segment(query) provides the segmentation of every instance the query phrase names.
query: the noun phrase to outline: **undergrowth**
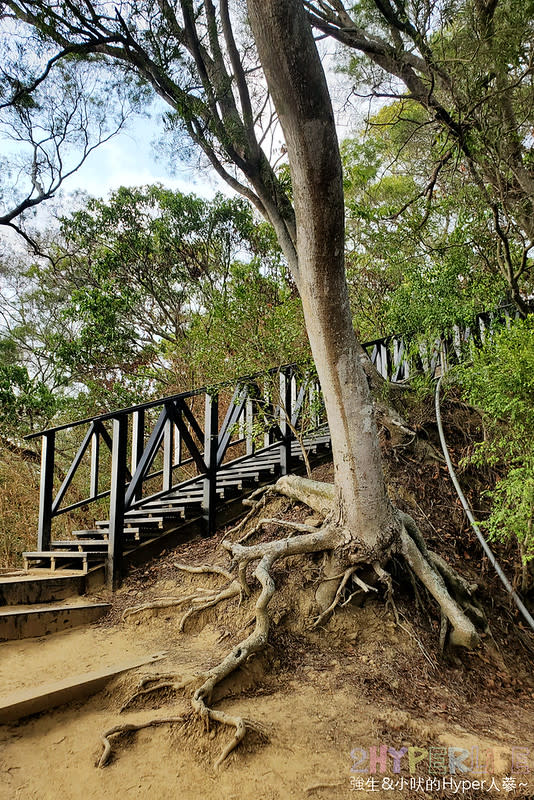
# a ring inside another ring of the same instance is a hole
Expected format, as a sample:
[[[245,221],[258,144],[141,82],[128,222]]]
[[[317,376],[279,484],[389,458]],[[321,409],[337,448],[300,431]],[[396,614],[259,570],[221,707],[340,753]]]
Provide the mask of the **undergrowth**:
[[[40,471],[39,464],[25,460],[20,456],[3,448],[0,452],[0,569],[8,569],[22,566],[22,552],[36,550],[39,507],[39,483]],[[83,516],[66,514],[56,518],[53,530],[53,537],[59,539],[70,538],[71,533],[78,525]]]

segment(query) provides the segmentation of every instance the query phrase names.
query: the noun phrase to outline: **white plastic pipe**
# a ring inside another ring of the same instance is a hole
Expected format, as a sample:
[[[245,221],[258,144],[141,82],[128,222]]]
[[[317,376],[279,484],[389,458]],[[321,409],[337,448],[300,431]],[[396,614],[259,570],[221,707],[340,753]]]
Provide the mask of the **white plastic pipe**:
[[[451,478],[466,514],[484,551],[494,568],[506,589],[512,596],[517,607],[530,627],[534,630],[534,619],[506,577],[478,526],[456,476],[445,439],[442,425],[440,407],[440,390],[442,378],[440,377],[437,382],[435,396],[435,403],[436,417],[442,450],[444,455]]]

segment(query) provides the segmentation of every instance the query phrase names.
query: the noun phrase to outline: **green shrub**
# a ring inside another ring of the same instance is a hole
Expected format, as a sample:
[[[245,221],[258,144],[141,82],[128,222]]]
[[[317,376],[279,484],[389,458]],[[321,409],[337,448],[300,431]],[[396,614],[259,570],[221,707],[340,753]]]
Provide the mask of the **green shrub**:
[[[517,538],[524,561],[534,558],[534,535],[533,526],[534,504],[534,318],[530,317],[525,320],[513,322],[510,327],[494,332],[489,341],[480,349],[473,348],[471,364],[460,368],[460,378],[469,402],[481,410],[485,433],[484,441],[478,444],[472,459],[478,465],[487,464],[498,467],[503,476],[489,495],[492,502],[491,514],[484,524],[491,538],[505,540]]]

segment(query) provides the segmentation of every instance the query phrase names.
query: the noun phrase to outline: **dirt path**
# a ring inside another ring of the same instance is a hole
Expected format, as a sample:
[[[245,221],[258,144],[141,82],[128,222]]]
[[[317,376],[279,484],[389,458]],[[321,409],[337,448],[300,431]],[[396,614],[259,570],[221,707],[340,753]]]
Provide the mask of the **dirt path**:
[[[381,603],[375,601],[360,609],[344,609],[322,632],[312,634],[295,625],[296,617],[290,603],[279,616],[270,653],[250,662],[245,671],[225,682],[219,707],[250,717],[264,726],[268,741],[252,733],[217,773],[211,766],[230,735],[226,728],[206,734],[197,725],[149,728],[119,742],[112,763],[101,771],[93,765],[101,750],[100,733],[121,720],[139,722],[160,715],[188,713],[187,696],[165,697],[119,716],[119,709],[143,670],[122,678],[91,699],[0,730],[0,800],[120,800],[137,797],[164,800],[291,800],[298,798],[322,798],[525,797],[534,795],[534,778],[514,772],[512,777],[528,786],[507,793],[503,789],[503,776],[512,776],[512,748],[530,748],[530,768],[534,770],[534,703],[531,686],[488,685],[488,664],[476,655],[462,666],[440,666],[415,628],[408,622],[396,629]],[[193,675],[222,656],[231,640],[229,625],[246,621],[246,611],[233,606],[217,609],[178,635],[176,614],[168,611],[142,616],[134,621],[67,632],[41,640],[31,640],[3,645],[0,675],[5,689],[33,685],[44,675],[50,679],[169,647],[169,657],[149,671],[175,671],[183,677]],[[431,779],[428,752],[450,755],[444,748],[466,748],[471,754],[478,749],[481,759],[491,749],[494,760],[490,775],[455,775],[456,780],[494,780],[501,793],[474,790],[428,791],[410,787],[410,778]],[[392,756],[387,756],[386,772],[369,773],[369,748],[374,748],[380,763],[380,745],[406,751],[396,776]],[[152,586],[156,595],[168,588],[166,581]],[[410,770],[409,758],[421,760]]]
[[[217,727],[208,733],[191,717],[188,692],[161,694],[120,714],[120,709],[145,673],[174,672],[182,679],[191,679],[218,662],[248,631],[253,614],[250,602],[239,605],[236,598],[189,619],[182,634],[178,629],[181,611],[174,609],[146,612],[121,622],[122,609],[153,598],[191,592],[191,587],[221,585],[222,578],[186,575],[173,565],[177,561],[203,565],[219,558],[216,544],[222,533],[212,539],[190,542],[151,565],[138,569],[113,598],[113,610],[107,617],[90,627],[39,639],[3,644],[0,649],[0,679],[2,693],[166,650],[166,660],[120,677],[92,698],[10,726],[0,726],[0,800],[333,800],[351,798],[388,800],[534,798],[534,682],[528,633],[520,634],[508,603],[486,574],[483,582],[484,598],[490,611],[497,652],[485,647],[460,659],[439,656],[439,615],[416,610],[411,587],[395,586],[401,626],[396,626],[381,597],[370,597],[362,607],[345,606],[321,629],[309,629],[317,567],[311,559],[285,561],[273,572],[278,591],[270,606],[273,621],[268,648],[222,684],[214,700],[218,708],[247,717],[262,726],[265,736],[252,731],[216,772],[212,765],[231,736],[229,729]],[[457,537],[454,519],[444,528],[438,520],[448,519],[437,500],[451,507],[452,499],[434,493],[426,512],[432,523],[425,532],[435,549],[444,551],[463,572],[472,564],[472,579],[480,579],[478,544],[469,540],[468,532]],[[103,770],[94,766],[102,751],[101,733],[120,722],[141,722],[158,716],[185,715],[187,724],[149,728],[114,742],[111,763]],[[417,486],[434,487],[430,466],[428,474],[417,471]],[[288,510],[270,506],[267,516],[279,516]],[[290,509],[302,520],[310,511]]]

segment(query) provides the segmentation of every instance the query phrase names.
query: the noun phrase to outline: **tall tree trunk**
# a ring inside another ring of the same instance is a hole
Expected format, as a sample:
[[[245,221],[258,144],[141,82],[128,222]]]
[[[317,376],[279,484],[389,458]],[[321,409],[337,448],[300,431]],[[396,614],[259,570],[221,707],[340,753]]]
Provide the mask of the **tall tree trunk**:
[[[337,521],[346,528],[352,544],[368,557],[384,551],[396,536],[400,526],[387,494],[369,387],[360,360],[361,351],[353,330],[344,265],[344,206],[341,163],[332,107],[324,73],[301,0],[248,0],[249,16],[260,58],[285,136],[291,172],[296,216],[298,265],[294,275],[302,299],[307,330],[324,397],[332,439],[337,497],[336,511]]]

